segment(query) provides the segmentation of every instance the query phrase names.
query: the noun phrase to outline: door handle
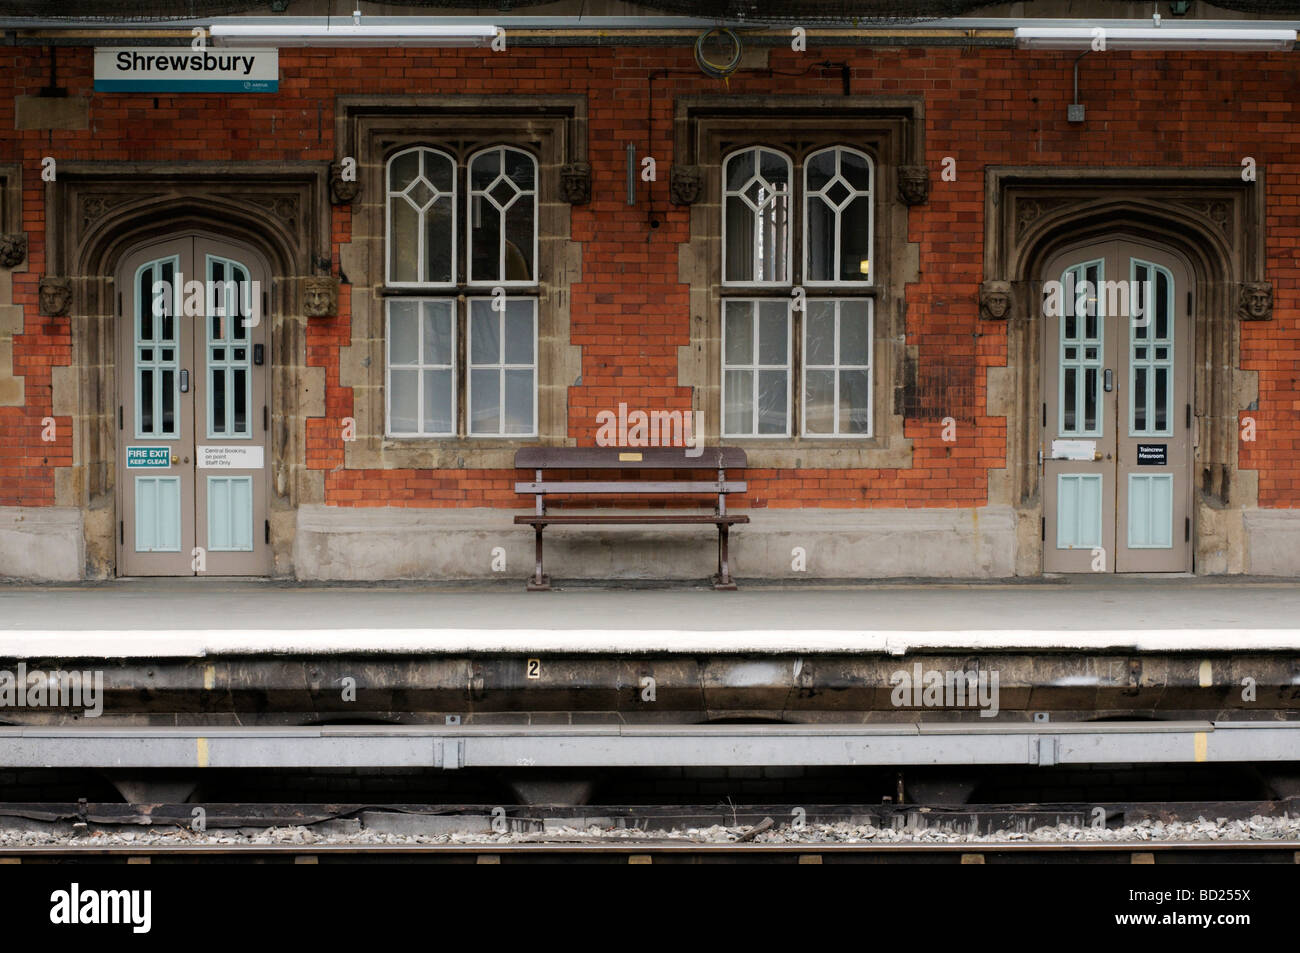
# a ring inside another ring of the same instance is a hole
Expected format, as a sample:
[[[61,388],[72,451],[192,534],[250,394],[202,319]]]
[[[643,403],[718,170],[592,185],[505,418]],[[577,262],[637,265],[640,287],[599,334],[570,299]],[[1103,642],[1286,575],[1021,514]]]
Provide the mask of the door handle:
[[[1112,392],[1113,388],[1113,370],[1109,368],[1104,370],[1103,381],[1104,392]]]
[[[189,393],[189,373],[188,369],[182,369],[180,372],[179,385],[179,389],[181,393]]]

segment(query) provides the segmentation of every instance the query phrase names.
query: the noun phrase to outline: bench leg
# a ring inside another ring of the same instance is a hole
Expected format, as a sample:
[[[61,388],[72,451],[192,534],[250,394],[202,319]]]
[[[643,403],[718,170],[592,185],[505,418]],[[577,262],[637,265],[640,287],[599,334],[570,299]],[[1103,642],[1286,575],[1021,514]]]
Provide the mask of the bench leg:
[[[718,543],[718,573],[713,578],[713,589],[720,590],[735,591],[737,587],[730,574],[728,546],[729,536],[729,525],[719,522],[718,527],[719,538]]]
[[[535,525],[535,574],[528,580],[527,591],[550,591],[550,578],[543,573],[543,525]]]

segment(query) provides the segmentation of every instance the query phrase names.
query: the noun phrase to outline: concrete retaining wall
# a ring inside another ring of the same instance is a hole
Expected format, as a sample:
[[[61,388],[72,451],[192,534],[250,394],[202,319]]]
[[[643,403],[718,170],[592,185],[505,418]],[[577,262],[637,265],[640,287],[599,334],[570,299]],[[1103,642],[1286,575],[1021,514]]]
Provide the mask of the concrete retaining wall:
[[[84,578],[85,569],[83,525],[82,511],[71,507],[0,507],[0,578],[40,581],[72,581]]]
[[[1005,577],[1015,572],[1015,518],[1010,506],[972,509],[751,510],[752,523],[732,531],[733,573],[748,578]],[[425,579],[495,576],[492,563],[504,554],[506,575],[528,575],[533,563],[533,536],[528,528],[513,525],[514,512],[491,509],[427,510],[392,508],[347,509],[309,505],[299,510],[295,548],[296,575],[303,579]],[[546,569],[560,578],[701,579],[715,572],[714,527],[631,527],[549,527],[546,532]],[[805,552],[806,572],[793,570],[797,546]]]

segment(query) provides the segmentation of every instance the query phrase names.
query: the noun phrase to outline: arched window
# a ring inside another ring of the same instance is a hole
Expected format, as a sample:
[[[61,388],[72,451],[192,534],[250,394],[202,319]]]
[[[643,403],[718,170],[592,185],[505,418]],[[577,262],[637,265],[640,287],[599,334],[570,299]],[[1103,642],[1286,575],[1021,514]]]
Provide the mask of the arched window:
[[[387,280],[390,285],[446,285],[455,283],[457,245],[454,225],[456,202],[456,161],[445,153],[428,147],[415,147],[395,154],[389,161],[387,171]]]
[[[537,282],[537,161],[529,152],[507,146],[495,146],[472,155],[469,161],[469,201],[467,211],[467,228],[469,237],[468,278],[470,283],[529,284]]]
[[[872,222],[872,188],[873,168],[870,158],[857,150],[842,146],[835,146],[813,153],[804,164],[805,210],[804,277],[806,284],[866,284],[871,282]]]
[[[753,147],[732,154],[724,162],[723,282],[733,284],[782,284],[791,282],[791,236],[790,219],[792,164],[788,156],[772,149]]]

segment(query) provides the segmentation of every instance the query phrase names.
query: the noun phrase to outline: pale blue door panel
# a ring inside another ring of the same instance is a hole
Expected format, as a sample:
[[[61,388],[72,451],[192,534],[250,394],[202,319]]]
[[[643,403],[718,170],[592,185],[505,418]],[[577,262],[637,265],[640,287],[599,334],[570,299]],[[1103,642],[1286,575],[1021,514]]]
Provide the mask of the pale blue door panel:
[[[1102,501],[1103,477],[1099,474],[1059,474],[1057,486],[1057,549],[1092,549],[1102,547]]]
[[[253,551],[253,490],[251,477],[222,477],[208,476],[207,482],[208,551]]]
[[[181,483],[179,477],[136,476],[135,481],[135,552],[179,552],[181,548]]]
[[[1128,478],[1128,544],[1130,548],[1167,549],[1173,546],[1173,476],[1169,474],[1141,474],[1131,473]]]

